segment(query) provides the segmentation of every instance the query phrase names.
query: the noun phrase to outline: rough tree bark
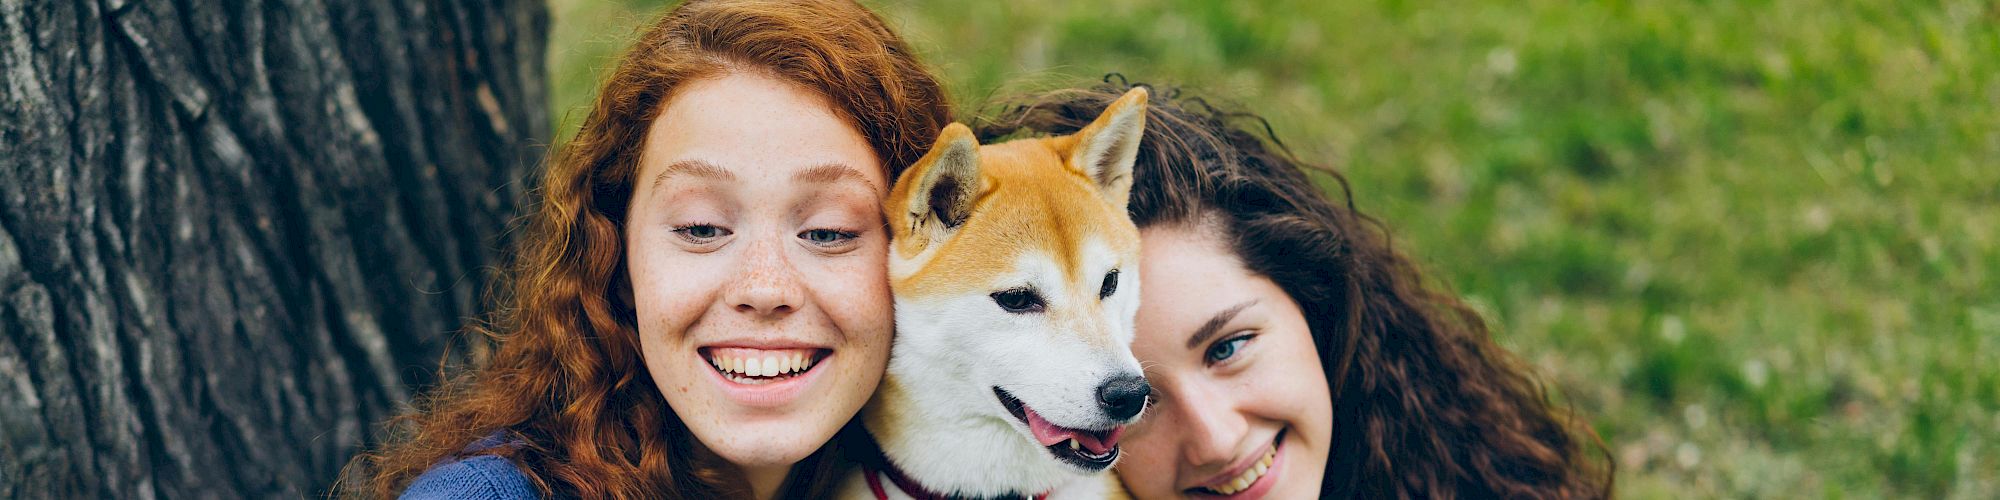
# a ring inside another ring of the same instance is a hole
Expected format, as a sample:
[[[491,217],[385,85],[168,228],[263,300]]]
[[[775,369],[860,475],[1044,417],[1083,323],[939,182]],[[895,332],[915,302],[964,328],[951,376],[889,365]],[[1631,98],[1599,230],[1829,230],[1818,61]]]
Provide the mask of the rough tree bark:
[[[373,429],[433,377],[441,359],[466,349],[452,334],[476,314],[503,235],[548,136],[543,58],[548,16],[538,0],[0,0],[0,497],[151,498],[313,496],[326,489]]]

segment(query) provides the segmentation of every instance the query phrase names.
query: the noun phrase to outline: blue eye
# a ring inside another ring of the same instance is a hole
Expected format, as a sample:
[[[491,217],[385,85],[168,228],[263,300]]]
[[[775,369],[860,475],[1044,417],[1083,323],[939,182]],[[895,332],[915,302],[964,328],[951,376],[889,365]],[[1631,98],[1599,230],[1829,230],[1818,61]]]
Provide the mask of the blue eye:
[[[828,229],[812,229],[800,233],[799,237],[813,244],[823,246],[833,246],[857,238],[858,234],[853,232]]]
[[[1229,359],[1236,355],[1239,350],[1255,336],[1247,334],[1227,339],[1211,346],[1206,353],[1206,361],[1210,364],[1218,363]]]
[[[705,224],[692,224],[674,227],[673,232],[692,242],[702,243],[731,234],[729,230],[717,226]]]

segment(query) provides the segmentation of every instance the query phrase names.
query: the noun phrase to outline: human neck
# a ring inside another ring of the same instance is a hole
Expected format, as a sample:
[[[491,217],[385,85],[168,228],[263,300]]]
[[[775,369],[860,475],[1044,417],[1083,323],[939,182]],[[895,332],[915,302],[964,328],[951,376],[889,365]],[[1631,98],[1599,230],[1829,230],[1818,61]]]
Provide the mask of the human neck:
[[[766,467],[743,467],[742,471],[750,486],[753,498],[759,500],[770,500],[776,498],[778,491],[790,471],[790,466],[768,466]]]
[[[747,466],[736,464],[716,454],[705,445],[697,443],[695,449],[696,454],[706,460],[712,460],[711,464],[724,464],[735,467],[750,488],[751,500],[770,500],[776,498],[779,489],[788,475],[793,464],[758,466]]]

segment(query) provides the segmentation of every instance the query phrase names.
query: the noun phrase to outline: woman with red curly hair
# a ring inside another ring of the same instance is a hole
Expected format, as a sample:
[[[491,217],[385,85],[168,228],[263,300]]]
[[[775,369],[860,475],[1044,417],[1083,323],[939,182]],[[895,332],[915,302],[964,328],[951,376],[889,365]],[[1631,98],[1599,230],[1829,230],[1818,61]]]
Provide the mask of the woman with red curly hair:
[[[1242,126],[1247,115],[1219,112],[1199,101],[1174,102],[1169,92],[1149,103],[1129,209],[1142,234],[1141,290],[1134,352],[1144,364],[1156,398],[1144,419],[1127,432],[1117,472],[1137,498],[1565,498],[1609,496],[1610,464],[1594,434],[1577,420],[1553,408],[1526,368],[1492,342],[1482,319],[1453,295],[1426,285],[1413,261],[1394,249],[1381,223],[1326,196],[1301,164],[1273,140]],[[1087,124],[1126,89],[1118,85],[1098,89],[1057,91],[1028,100],[982,127],[981,136],[1072,133]],[[1345,193],[1349,186],[1339,172],[1323,172]]]
[[[607,78],[576,136],[554,153],[497,313],[482,330],[499,341],[490,362],[435,389],[397,422],[385,447],[356,460],[371,474],[372,495],[444,498],[586,497],[613,498],[820,497],[835,485],[839,443],[859,435],[850,423],[882,377],[893,330],[881,201],[899,170],[922,154],[950,116],[942,88],[877,16],[850,1],[694,1],[676,7],[643,33]]]

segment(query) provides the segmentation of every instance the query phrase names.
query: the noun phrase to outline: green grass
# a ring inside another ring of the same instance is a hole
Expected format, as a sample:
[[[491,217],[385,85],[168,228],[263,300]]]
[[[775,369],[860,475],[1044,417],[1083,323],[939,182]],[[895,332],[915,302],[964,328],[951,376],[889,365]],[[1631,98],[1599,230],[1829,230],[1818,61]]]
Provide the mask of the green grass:
[[[1021,0],[985,3],[871,2],[945,78],[965,111],[1014,92],[1086,84],[1111,71],[1241,105],[1266,116],[1293,149],[1349,174],[1358,206],[1386,220],[1402,246],[1487,313],[1501,342],[1527,359],[1566,401],[1590,416],[1618,459],[1620,493],[1626,497],[1989,498],[2000,496],[2000,82],[2000,8],[1987,1],[1660,1],[1274,2]],[[557,20],[550,53],[558,116],[587,101],[598,73],[659,4],[554,0]]]

